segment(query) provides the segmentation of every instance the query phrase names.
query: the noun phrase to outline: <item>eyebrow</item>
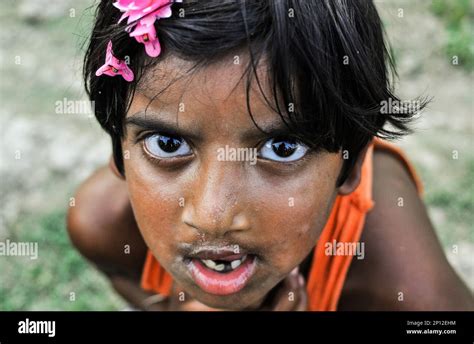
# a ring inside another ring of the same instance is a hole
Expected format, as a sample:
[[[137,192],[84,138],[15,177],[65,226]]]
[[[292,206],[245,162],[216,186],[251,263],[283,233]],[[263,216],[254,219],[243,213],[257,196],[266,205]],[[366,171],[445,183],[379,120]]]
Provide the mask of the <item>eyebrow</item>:
[[[179,126],[174,122],[170,122],[159,117],[158,113],[140,111],[125,119],[125,126],[135,126],[150,131],[189,138],[197,141],[202,139],[202,133],[198,130],[194,128],[183,128]],[[280,121],[261,125],[258,126],[263,130],[263,132],[255,126],[251,129],[245,130],[241,136],[243,141],[249,141],[255,139],[266,137],[291,136],[290,130]]]
[[[192,129],[188,129],[180,127],[175,123],[170,122],[158,117],[158,114],[151,112],[146,112],[142,111],[136,113],[129,117],[125,119],[125,126],[134,126],[139,127],[143,129],[165,134],[177,136],[181,136],[189,138],[198,140],[201,136],[199,132]]]

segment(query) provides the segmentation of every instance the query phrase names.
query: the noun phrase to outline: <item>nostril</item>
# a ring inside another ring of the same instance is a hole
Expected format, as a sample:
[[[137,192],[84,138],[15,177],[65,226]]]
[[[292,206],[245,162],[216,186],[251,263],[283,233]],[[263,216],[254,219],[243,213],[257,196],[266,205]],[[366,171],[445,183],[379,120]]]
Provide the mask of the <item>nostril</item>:
[[[242,213],[235,214],[229,213],[225,214],[225,213],[218,217],[209,214],[204,212],[200,213],[194,210],[194,208],[189,206],[184,209],[183,210],[181,218],[183,223],[196,230],[200,233],[204,233],[221,236],[231,231],[239,231],[248,230],[250,227],[249,217]]]

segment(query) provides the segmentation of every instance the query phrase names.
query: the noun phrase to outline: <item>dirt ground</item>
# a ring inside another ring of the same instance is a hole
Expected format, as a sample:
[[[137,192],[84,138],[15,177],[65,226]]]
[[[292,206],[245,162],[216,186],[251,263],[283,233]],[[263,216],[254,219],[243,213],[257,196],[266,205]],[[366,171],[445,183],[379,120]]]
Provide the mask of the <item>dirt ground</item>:
[[[1,0],[6,3],[0,15],[2,24],[9,30],[0,30],[0,70],[2,77],[0,84],[0,150],[0,241],[10,237],[21,241],[26,236],[23,224],[29,220],[39,236],[45,228],[34,225],[38,219],[52,212],[65,210],[76,186],[96,168],[107,161],[111,151],[108,138],[89,113],[75,114],[55,113],[57,101],[85,99],[80,72],[82,55],[81,45],[88,34],[91,12],[84,12],[90,1],[55,0],[49,11],[36,11],[30,6],[45,6],[45,0]],[[397,89],[402,98],[408,99],[421,95],[433,96],[433,102],[416,123],[416,133],[399,142],[416,166],[424,182],[426,200],[432,220],[449,260],[469,286],[474,289],[474,253],[473,202],[474,161],[473,138],[473,74],[463,67],[452,63],[452,57],[446,55],[442,48],[446,33],[443,23],[429,11],[430,1],[376,0],[398,62],[399,79]],[[43,275],[15,275],[13,266],[21,270],[24,263],[0,258],[0,275],[12,270],[10,280],[6,281],[5,288],[13,286],[20,279],[24,294],[36,292],[30,280]],[[60,303],[48,304],[48,301],[31,301],[31,305],[22,299],[5,307],[35,309],[48,309],[64,306]],[[84,266],[85,276],[107,288],[99,276]],[[120,301],[112,300],[106,307],[121,307]],[[47,258],[61,261],[56,251]],[[399,17],[399,9],[403,9],[403,17]]]

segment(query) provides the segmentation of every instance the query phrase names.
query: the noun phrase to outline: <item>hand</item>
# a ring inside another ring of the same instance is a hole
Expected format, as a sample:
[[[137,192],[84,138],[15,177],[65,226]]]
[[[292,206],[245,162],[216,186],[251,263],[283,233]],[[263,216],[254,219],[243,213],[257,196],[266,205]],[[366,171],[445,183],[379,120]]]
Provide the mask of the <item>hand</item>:
[[[267,306],[262,308],[263,310],[276,311],[306,311],[308,299],[304,277],[299,273],[299,269],[295,268],[279,285],[275,291],[274,289],[274,296],[264,302]]]

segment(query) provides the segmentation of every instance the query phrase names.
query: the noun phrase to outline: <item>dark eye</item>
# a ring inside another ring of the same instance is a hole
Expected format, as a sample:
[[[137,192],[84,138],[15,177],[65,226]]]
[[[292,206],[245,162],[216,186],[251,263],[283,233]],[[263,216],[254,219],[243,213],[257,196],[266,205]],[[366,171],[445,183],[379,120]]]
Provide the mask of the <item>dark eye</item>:
[[[287,138],[272,138],[266,142],[260,150],[259,155],[264,158],[270,160],[285,162],[298,160],[304,156],[308,150],[307,146],[293,139]]]
[[[181,137],[157,134],[154,134],[145,138],[144,143],[145,148],[149,154],[158,158],[170,158],[189,155],[192,154],[192,150],[185,140]]]

